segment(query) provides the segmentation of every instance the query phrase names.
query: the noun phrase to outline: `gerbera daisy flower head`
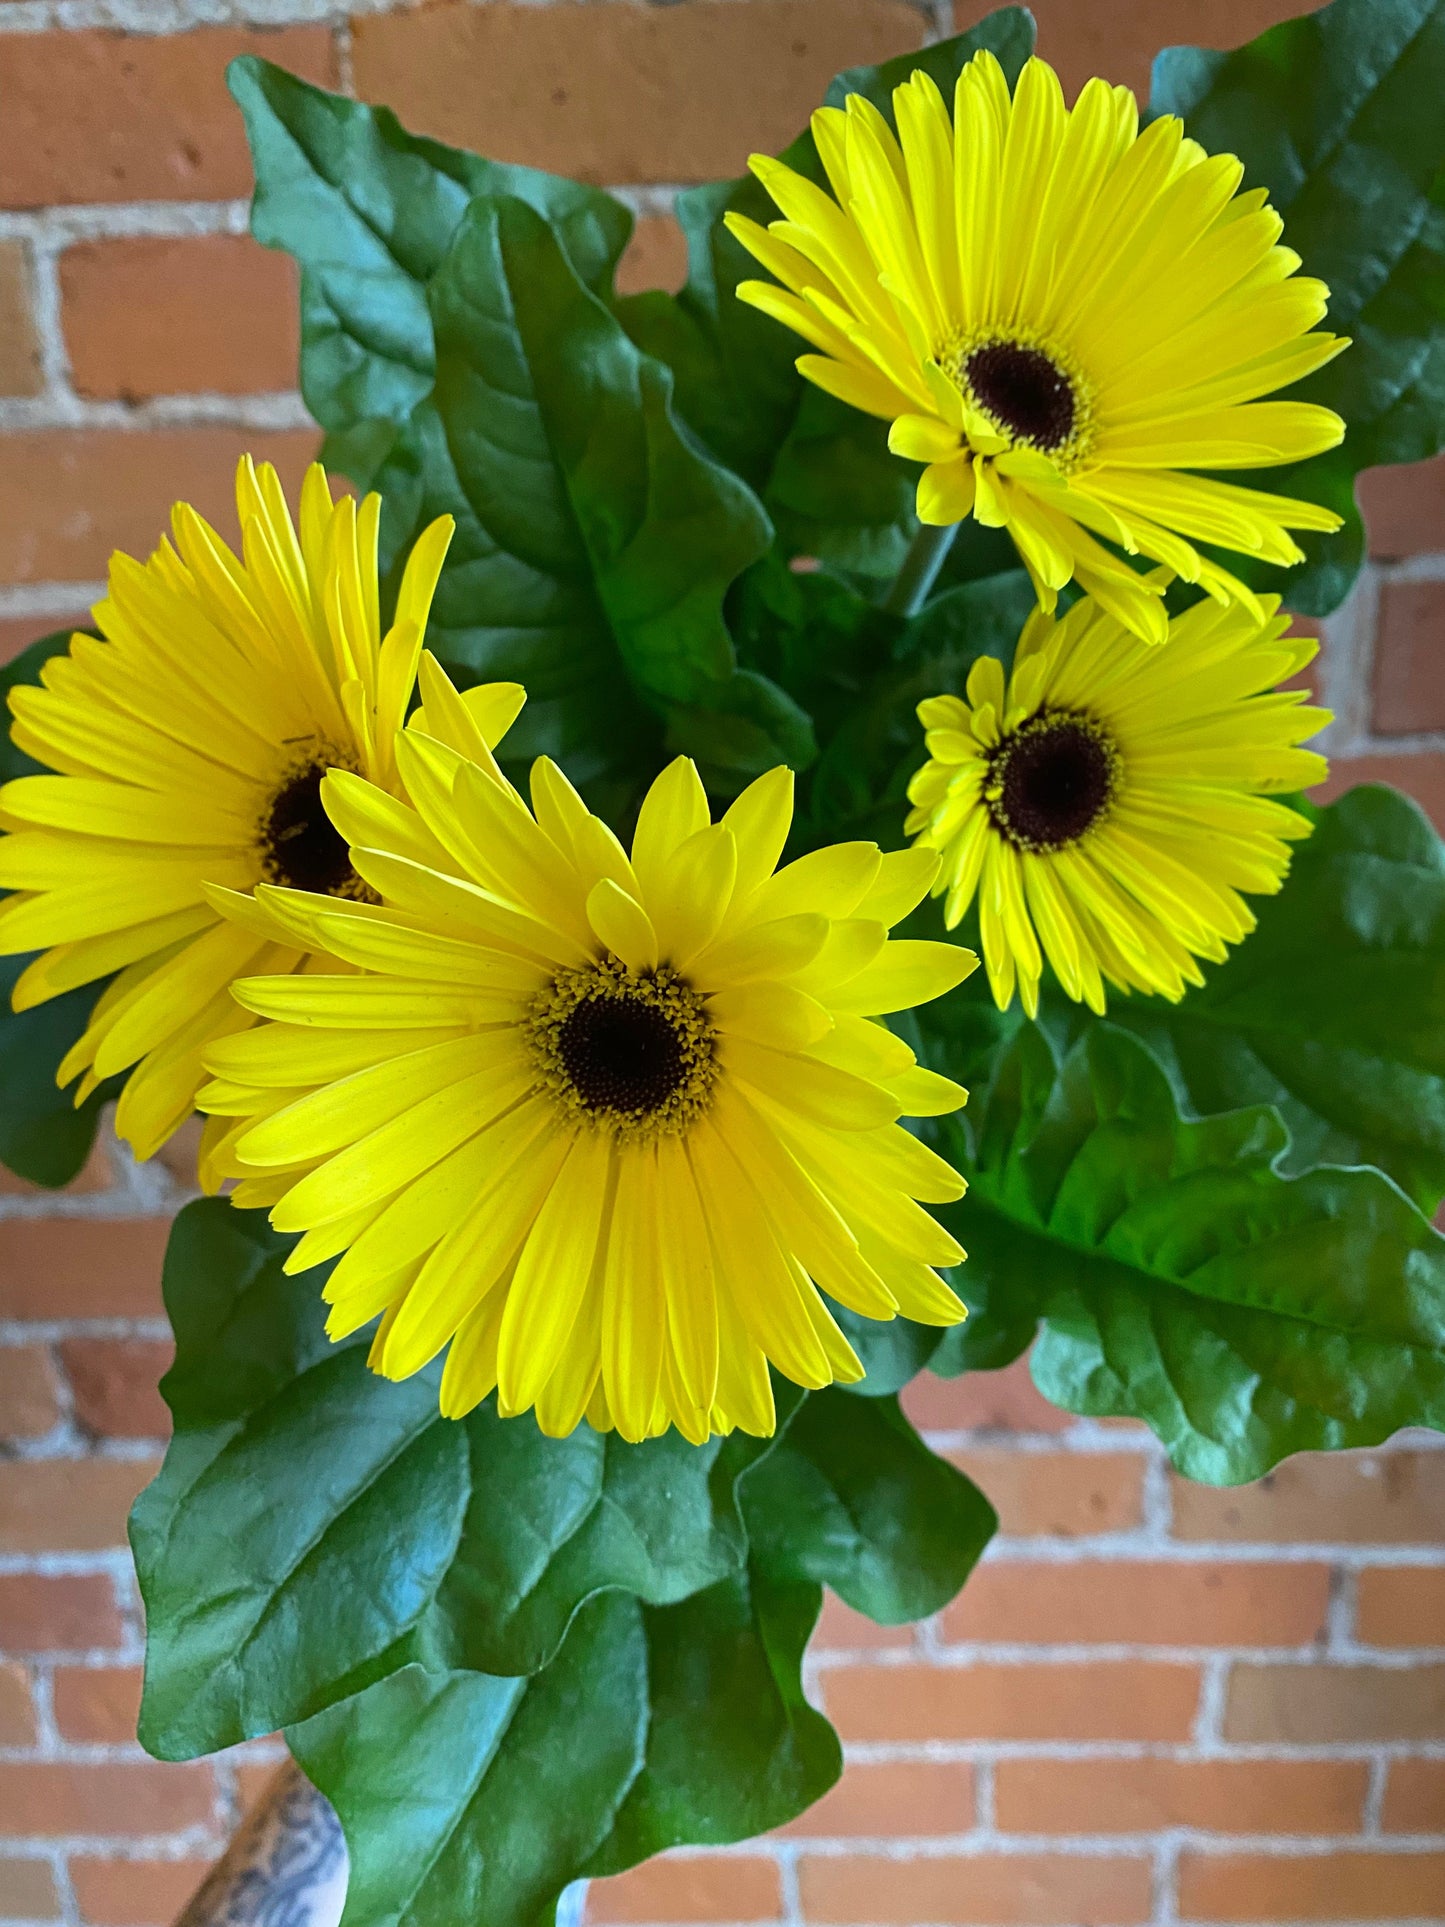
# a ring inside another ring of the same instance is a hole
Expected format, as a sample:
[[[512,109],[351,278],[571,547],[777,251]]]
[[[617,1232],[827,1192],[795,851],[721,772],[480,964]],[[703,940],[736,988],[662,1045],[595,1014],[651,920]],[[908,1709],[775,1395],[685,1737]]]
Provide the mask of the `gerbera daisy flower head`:
[[[1303,558],[1289,530],[1334,530],[1340,518],[1319,506],[1183,471],[1247,470],[1297,461],[1339,443],[1344,423],[1329,409],[1298,401],[1261,399],[1319,368],[1348,344],[1313,329],[1326,312],[1328,288],[1296,273],[1300,258],[1279,242],[1282,224],[1261,190],[1241,193],[1242,163],[1187,140],[1177,117],[1162,117],[1141,132],[1133,93],[1093,79],[1070,111],[1051,67],[1029,60],[1013,95],[994,55],[980,51],[960,73],[951,114],[934,82],[920,70],[893,93],[898,134],[861,94],[813,116],[813,135],[832,195],[771,157],[750,163],[784,217],[769,227],[729,214],[729,230],[777,280],[741,283],[739,296],[796,331],[817,350],[797,362],[804,377],[856,407],[890,421],[893,452],[924,464],[916,507],[924,524],[951,525],[969,516],[1009,531],[1047,609],[1072,578],[1146,641],[1164,639],[1163,575],[1139,572],[1117,552],[1148,558],[1219,598],[1251,600],[1248,589],[1195,546],[1203,543],[1285,566]]]
[[[918,705],[930,758],[910,783],[907,831],[943,857],[932,891],[945,899],[945,923],[954,928],[977,897],[984,959],[996,1003],[1006,1009],[1017,985],[1029,1016],[1035,1015],[1045,957],[1068,995],[1103,1013],[1106,983],[1176,999],[1203,980],[1196,958],[1217,962],[1255,926],[1243,893],[1273,894],[1287,875],[1291,842],[1310,834],[1310,820],[1272,795],[1308,788],[1328,773],[1324,756],[1298,746],[1332,719],[1300,690],[1275,688],[1318,653],[1313,639],[1285,634],[1290,620],[1270,597],[1260,621],[1245,607],[1201,600],[1172,624],[1166,649],[1146,646],[1098,604],[1082,598],[1060,622],[1038,610],[1024,629],[1009,676],[992,656],[974,662],[963,698],[947,693]]]
[[[326,777],[327,806],[375,903],[261,888],[253,914],[279,919],[315,953],[311,974],[247,979],[235,988],[242,1005],[271,1022],[213,1045],[203,1105],[231,1125],[220,1160],[240,1181],[236,1202],[272,1205],[273,1225],[302,1235],[287,1263],[296,1272],[341,1253],[325,1288],[333,1338],[382,1316],[370,1356],[387,1377],[409,1377],[447,1347],[441,1410],[460,1417],[495,1389],[503,1416],[534,1410],[544,1432],[565,1436],[583,1419],[635,1441],[676,1426],[694,1443],[737,1427],[764,1435],[775,1425],[769,1365],[806,1387],[863,1375],[824,1297],[868,1318],[954,1323],[964,1308],[936,1270],[961,1261],[960,1247],[920,1203],[959,1197],[963,1180],[897,1120],[954,1110],[966,1093],[923,1066],[879,1018],[951,990],[978,962],[953,944],[889,940],[888,929],[926,896],[940,861],[933,852],[841,844],[776,867],[791,825],[793,779],[782,767],[756,780],[715,824],[694,764],[680,757],[650,787],[629,853],[546,757],[532,767],[530,806],[503,776],[440,671],[423,661],[423,711],[398,742],[407,806],[351,773]]]
[[[451,517],[439,518],[414,545],[391,626],[382,634],[376,567],[380,497],[333,501],[324,469],[313,465],[302,486],[298,531],[273,468],[242,458],[235,484],[243,553],[238,558],[190,505],[174,507],[172,534],[145,563],[117,553],[94,618],[102,638],[79,634],[41,669],[41,684],[11,691],[14,743],[52,772],[18,778],[0,792],[0,885],[16,893],[0,905],[0,953],[41,952],[17,981],[13,1003],[20,1010],[111,974],[82,1036],[58,1068],[61,1086],[78,1078],[77,1103],[110,1075],[129,1072],[117,1106],[116,1128],[142,1158],[153,1153],[193,1110],[206,1045],[252,1020],[228,994],[236,975],[299,967],[302,953],[225,919],[206,897],[208,885],[244,892],[267,880],[354,900],[368,893],[319,804],[324,771],[344,767],[395,789],[394,740],[410,699],[431,599],[451,533]]]

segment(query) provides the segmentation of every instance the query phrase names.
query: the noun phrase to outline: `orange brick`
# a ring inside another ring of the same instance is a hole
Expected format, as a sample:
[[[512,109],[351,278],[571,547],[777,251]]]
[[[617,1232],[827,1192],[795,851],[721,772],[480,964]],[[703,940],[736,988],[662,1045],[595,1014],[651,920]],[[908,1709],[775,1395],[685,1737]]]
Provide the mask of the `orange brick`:
[[[829,1592],[825,1597],[822,1613],[811,1643],[812,1651],[890,1649],[908,1648],[914,1644],[914,1628],[910,1625],[888,1627],[878,1625],[863,1614],[851,1609]]]
[[[604,183],[697,181],[740,173],[751,150],[777,151],[801,131],[837,69],[902,53],[921,44],[923,17],[901,0],[752,0],[742,8],[726,0],[692,0],[684,7],[557,5],[477,7],[447,0],[429,8],[359,15],[352,24],[354,81],[361,97],[388,102],[409,127],[490,155]]]
[[[1395,1833],[1434,1834],[1445,1832],[1445,1760],[1398,1760],[1390,1763],[1381,1820],[1386,1831]]]
[[[139,1667],[57,1667],[52,1678],[56,1724],[64,1740],[86,1743],[124,1744],[135,1740],[143,1678]]]
[[[850,1763],[840,1781],[824,1797],[781,1831],[786,1836],[812,1838],[865,1836],[904,1838],[963,1833],[973,1824],[975,1805],[972,1767],[963,1763],[925,1762]]]
[[[150,554],[167,531],[171,506],[179,498],[190,502],[232,540],[235,465],[244,452],[276,463],[293,498],[306,463],[315,456],[319,434],[310,430],[260,433],[239,428],[206,426],[133,431],[78,429],[32,431],[7,435],[0,473],[0,582],[96,581],[104,577],[110,552],[118,548],[141,558]],[[33,36],[0,36],[0,53],[8,45]]]
[[[25,245],[19,241],[0,241],[0,396],[36,396],[43,388],[39,343],[34,324],[31,276]]]
[[[0,1746],[27,1747],[35,1742],[35,1724],[28,1676],[24,1668],[15,1662],[0,1662]]]
[[[212,200],[248,195],[252,180],[242,121],[224,86],[225,67],[233,57],[255,52],[320,84],[334,84],[335,64],[331,34],[321,26],[300,26],[271,31],[204,28],[172,35],[127,35],[103,30],[5,35],[0,45],[0,96],[7,104],[0,130],[0,201],[11,207],[156,199]]]
[[[261,247],[248,236],[212,236],[102,240],[71,246],[61,257],[62,324],[76,392],[101,399],[133,399],[161,395],[216,392],[231,394],[291,390],[296,384],[299,337],[296,270],[288,256]],[[155,327],[156,313],[165,313],[165,328]]]
[[[0,1436],[13,1439],[38,1437],[51,1430],[60,1417],[55,1376],[48,1353],[40,1346],[0,1347]]]
[[[1426,1569],[1379,1568],[1363,1570],[1358,1577],[1356,1622],[1358,1639],[1368,1644],[1390,1647],[1445,1647],[1445,1567]]]
[[[1383,558],[1396,558],[1445,549],[1445,455],[1422,462],[1375,469],[1361,475],[1356,492],[1366,520],[1372,555]]]
[[[1123,1531],[1141,1524],[1144,1459],[1136,1454],[1078,1453],[1017,1453],[1007,1449],[970,1449],[947,1456],[981,1487],[999,1513],[1001,1533],[1011,1536],[1086,1536]]]
[[[145,1761],[84,1764],[34,1761],[21,1764],[0,1762],[0,1834],[15,1837],[88,1835],[133,1838],[170,1835],[211,1822],[215,1816],[215,1789],[210,1767],[198,1764],[174,1765]]]
[[[588,1927],[602,1927],[607,1924],[662,1922],[773,1922],[782,1912],[781,1882],[776,1861],[761,1855],[714,1856],[663,1857],[649,1861],[618,1877],[593,1883],[588,1892],[586,1915]]]
[[[0,1649],[15,1653],[86,1650],[117,1647],[122,1637],[122,1625],[110,1579],[95,1575],[44,1576],[36,1574],[0,1574]]]
[[[995,1819],[1001,1831],[1034,1834],[1146,1833],[1175,1826],[1220,1833],[1348,1834],[1360,1830],[1369,1769],[1363,1762],[1238,1761],[1181,1761],[1151,1758],[1099,1761],[1005,1760],[995,1766]]]
[[[160,1466],[158,1457],[139,1460],[49,1460],[0,1462],[0,1552],[85,1551],[123,1547],[126,1542],[126,1518],[132,1501]]]
[[[197,1859],[107,1859],[73,1856],[68,1864],[82,1920],[90,1927],[157,1927],[174,1919],[208,1874],[211,1862]]]
[[[1183,1854],[1178,1871],[1180,1914],[1192,1920],[1234,1922],[1421,1919],[1438,1920],[1445,1909],[1445,1854],[1416,1854],[1361,1851],[1320,1856]]]
[[[1360,783],[1388,784],[1404,791],[1420,804],[1441,834],[1445,834],[1445,752],[1429,751],[1361,755],[1333,760],[1329,777],[1308,793],[1316,803],[1327,803]]]
[[[0,1224],[0,1317],[36,1320],[156,1317],[164,1316],[159,1274],[170,1224],[163,1219],[56,1219],[14,1219]]]
[[[865,1741],[907,1741],[992,1739],[1181,1741],[1190,1734],[1198,1702],[1199,1669],[1188,1665],[1149,1661],[1102,1661],[1089,1664],[974,1665],[953,1667],[855,1665],[827,1670],[822,1684],[827,1711],[846,1739]]]
[[[170,1434],[170,1415],[157,1390],[158,1379],[168,1368],[175,1350],[169,1341],[77,1338],[63,1341],[58,1350],[72,1388],[78,1420],[99,1436],[163,1438]]]
[[[1279,1741],[1291,1744],[1325,1744],[1377,1740],[1445,1740],[1445,1665],[1420,1666],[1407,1670],[1318,1664],[1297,1666],[1240,1663],[1231,1670],[1224,1724],[1226,1740],[1257,1743]]]
[[[1189,10],[1178,0],[1090,0],[1086,7],[1077,0],[1030,0],[1039,26],[1038,52],[1057,68],[1071,97],[1094,74],[1132,87],[1142,100],[1147,97],[1153,56],[1160,47],[1184,41],[1220,49],[1238,46],[1277,22],[1311,10],[1305,0],[1212,0],[1207,11]],[[988,0],[955,0],[954,15],[958,29],[972,26],[992,9]]]
[[[6,1857],[0,1865],[0,1879],[7,1914],[13,1918],[37,1921],[50,1921],[61,1917],[61,1905],[51,1868],[47,1863],[36,1859]]]
[[[1382,591],[1375,647],[1373,716],[1376,730],[1386,735],[1445,729],[1445,582],[1388,582]]]
[[[1255,1484],[1229,1488],[1206,1487],[1178,1479],[1173,1481],[1174,1534],[1181,1539],[1262,1543],[1439,1543],[1445,1533],[1445,1452],[1401,1451],[1331,1455],[1304,1454],[1289,1460]]]
[[[943,1616],[944,1637],[957,1641],[1204,1646],[1296,1646],[1317,1638],[1323,1630],[1329,1590],[1329,1568],[1323,1565],[1109,1561],[1065,1566],[1010,1561],[985,1563]]]
[[[927,1372],[919,1374],[902,1393],[902,1406],[914,1425],[923,1430],[996,1430],[1032,1433],[1059,1433],[1075,1422],[1073,1416],[1051,1405],[1035,1387],[1025,1358],[1002,1370],[970,1372],[949,1380]]]
[[[1023,1923],[1069,1927],[1122,1927],[1149,1919],[1151,1882],[1149,1862],[1137,1858],[1072,1855],[981,1855],[937,1857],[901,1862],[859,1854],[824,1858],[804,1855],[798,1865],[804,1913],[811,1923],[885,1923],[911,1927],[916,1923],[987,1923],[992,1927]]]
[[[673,293],[682,286],[687,277],[687,253],[685,239],[676,221],[667,216],[649,216],[638,221],[628,246],[619,262],[615,278],[617,291],[624,295],[651,289],[662,289]]]
[[[275,1759],[247,1758],[244,1752],[233,1756],[237,1761],[235,1768],[238,1795],[241,1811],[247,1814],[269,1795],[271,1785],[285,1764]]]

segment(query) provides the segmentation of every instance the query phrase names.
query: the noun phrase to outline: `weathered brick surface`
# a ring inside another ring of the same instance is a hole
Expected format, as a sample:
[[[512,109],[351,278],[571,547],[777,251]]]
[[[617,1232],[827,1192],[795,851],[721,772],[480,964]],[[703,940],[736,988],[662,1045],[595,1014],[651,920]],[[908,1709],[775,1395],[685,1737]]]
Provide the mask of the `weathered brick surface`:
[[[15,1440],[38,1437],[50,1431],[59,1420],[58,1385],[54,1368],[45,1349],[34,1344],[0,1348],[0,1440]]]
[[[1218,1922],[1437,1920],[1445,1903],[1445,1854],[1358,1852],[1317,1856],[1184,1854],[1179,1870],[1181,1908],[1189,1919]]]
[[[1233,1669],[1224,1718],[1224,1735],[1229,1741],[1282,1742],[1307,1745],[1382,1740],[1445,1740],[1445,1665],[1423,1665],[1409,1671],[1363,1666],[1319,1664],[1297,1666],[1241,1663]]]
[[[25,244],[17,240],[0,241],[0,397],[27,397],[39,393],[43,384],[39,340],[33,316],[33,281]]]
[[[139,1760],[132,1762],[0,1762],[0,1835],[32,1838],[39,1835],[80,1836],[174,1835],[211,1822],[215,1812],[215,1783],[211,1767],[201,1764],[178,1766]]]
[[[907,1927],[919,1922],[973,1924],[1002,1927],[1025,1923],[1063,1927],[1122,1927],[1149,1919],[1150,1864],[1142,1858],[1028,1855],[936,1857],[900,1864],[861,1855],[822,1858],[805,1855],[799,1865],[799,1878],[804,1911],[810,1921],[871,1927],[872,1922]]]
[[[1137,1453],[1031,1453],[1024,1456],[999,1447],[951,1452],[951,1459],[981,1487],[999,1514],[1001,1531],[1013,1537],[1078,1537],[1126,1530],[1141,1523],[1143,1462]]]
[[[29,1921],[49,1921],[60,1918],[61,1904],[53,1873],[48,1863],[28,1856],[4,1860],[0,1875],[3,1880],[7,1910],[13,1918]]]
[[[85,1319],[106,1317],[149,1318],[163,1315],[159,1277],[168,1226],[160,1219],[16,1218],[0,1223],[0,1317],[21,1320]]]
[[[13,1653],[74,1652],[96,1648],[115,1648],[122,1638],[122,1625],[111,1580],[102,1574],[43,1575],[36,1573],[0,1573],[0,1649]]]
[[[33,1743],[36,1731],[28,1673],[17,1661],[0,1662],[0,1746],[25,1747]]]
[[[858,1836],[910,1838],[964,1833],[973,1825],[975,1807],[973,1770],[967,1762],[897,1761],[850,1764],[835,1787],[781,1832],[786,1836],[817,1839]]]
[[[1353,1834],[1361,1824],[1369,1774],[1364,1762],[1260,1760],[1180,1760],[1150,1758],[1109,1761],[1106,1771],[1097,1761],[1009,1759],[995,1766],[995,1820],[1003,1832],[1071,1834],[1113,1833],[1144,1834],[1171,1826],[1228,1834]]]
[[[172,1859],[152,1858],[133,1860],[76,1855],[71,1862],[71,1876],[82,1921],[89,1927],[158,1927],[173,1920],[204,1877],[209,1863],[195,1858]]]
[[[874,1667],[863,1664],[830,1670],[825,1677],[824,1706],[846,1739],[894,1741],[1013,1739],[1104,1739],[1146,1741],[1184,1740],[1190,1734],[1198,1704],[1198,1668],[1173,1662],[1099,1661],[1090,1663]]]
[[[56,1726],[63,1739],[80,1743],[124,1744],[134,1740],[141,1696],[141,1670],[137,1667],[68,1667],[57,1668],[52,1675],[52,1693]]]
[[[1359,479],[1358,496],[1366,521],[1372,554],[1381,558],[1399,558],[1439,549],[1445,539],[1445,455],[1424,462],[1370,470]]]
[[[82,1425],[99,1436],[150,1438],[166,1437],[170,1429],[169,1413],[157,1389],[159,1379],[171,1361],[173,1346],[165,1340],[74,1338],[62,1341],[58,1351],[73,1392],[76,1417]]]
[[[1433,1544],[1438,1539],[1445,1510],[1445,1453],[1400,1451],[1338,1455],[1307,1454],[1287,1461],[1259,1483],[1239,1488],[1216,1488],[1173,1480],[1174,1531],[1181,1538],[1261,1543],[1282,1542]]]
[[[125,1546],[125,1518],[136,1495],[157,1469],[158,1460],[45,1459],[32,1461],[0,1462],[0,1552],[89,1551]]]
[[[923,1431],[988,1430],[1029,1433],[1056,1433],[1065,1430],[1071,1422],[1069,1415],[1050,1404],[1035,1388],[1025,1359],[1003,1370],[969,1373],[949,1380],[925,1371],[912,1381],[902,1395],[902,1405],[913,1423]]]
[[[1382,1811],[1382,1825],[1387,1832],[1426,1835],[1440,1832],[1445,1823],[1445,1759],[1405,1759],[1392,1762],[1389,1768]]]
[[[777,1863],[763,1855],[689,1856],[647,1862],[625,1874],[597,1884],[589,1897],[588,1920],[600,1927],[626,1927],[630,1923],[657,1922],[681,1923],[704,1922],[772,1923],[782,1918],[781,1882]]]
[[[1358,1637],[1365,1643],[1385,1647],[1445,1647],[1445,1567],[1428,1568],[1385,1568],[1364,1570],[1358,1577],[1356,1624]]]
[[[1374,662],[1374,726],[1381,734],[1398,735],[1445,729],[1445,582],[1405,581],[1387,583],[1382,592]]]

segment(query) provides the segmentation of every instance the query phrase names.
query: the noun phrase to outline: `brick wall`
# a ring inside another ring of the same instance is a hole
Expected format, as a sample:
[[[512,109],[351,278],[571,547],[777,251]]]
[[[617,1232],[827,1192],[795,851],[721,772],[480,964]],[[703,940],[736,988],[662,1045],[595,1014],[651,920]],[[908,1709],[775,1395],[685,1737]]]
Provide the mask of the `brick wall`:
[[[781,1837],[723,1854],[682,1854],[592,1891],[593,1923],[906,1923],[1445,1922],[1445,1450],[1425,1436],[1361,1456],[1293,1461],[1257,1488],[1221,1493],[1178,1485],[1137,1427],[1075,1423],[1041,1403],[1019,1371],[915,1389],[913,1415],[998,1503],[1005,1530],[960,1604],[917,1632],[886,1634],[830,1604],[812,1667],[812,1685],[849,1744],[843,1785]],[[0,0],[0,656],[85,612],[114,546],[147,552],[177,495],[224,521],[234,456],[249,446],[295,477],[317,440],[294,391],[294,287],[290,265],[245,238],[246,151],[220,75],[232,53],[255,48],[311,76],[391,100],[417,129],[620,187],[642,218],[626,271],[631,286],[672,284],[682,271],[669,187],[739,167],[748,149],[788,139],[835,68],[903,50],[948,26],[948,6],[896,0],[701,0],[642,9],[618,1],[347,12],[326,0]],[[109,1148],[61,1198],[0,1188],[0,1638],[0,1921],[156,1927],[170,1918],[253,1795],[275,1746],[189,1767],[149,1763],[132,1741],[142,1631],[124,1544],[124,1512],[162,1450],[160,1248],[181,1189],[165,1167],[138,1169]],[[1337,787],[1366,774],[1410,788],[1445,829],[1445,462],[1367,480],[1373,560],[1352,603],[1328,624],[1323,667]],[[1231,45],[1298,8],[1288,0],[1036,0],[1044,47],[1073,86],[1094,70],[1143,86],[1152,49],[1177,38]]]

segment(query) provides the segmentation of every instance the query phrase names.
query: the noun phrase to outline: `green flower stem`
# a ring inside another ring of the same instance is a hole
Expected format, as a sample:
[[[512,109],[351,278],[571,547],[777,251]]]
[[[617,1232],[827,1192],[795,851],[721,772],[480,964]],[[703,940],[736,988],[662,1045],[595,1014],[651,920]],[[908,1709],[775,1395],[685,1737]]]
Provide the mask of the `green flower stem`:
[[[957,523],[941,527],[921,525],[896,578],[883,601],[882,607],[891,613],[906,617],[916,614],[926,601],[954,539]]]

